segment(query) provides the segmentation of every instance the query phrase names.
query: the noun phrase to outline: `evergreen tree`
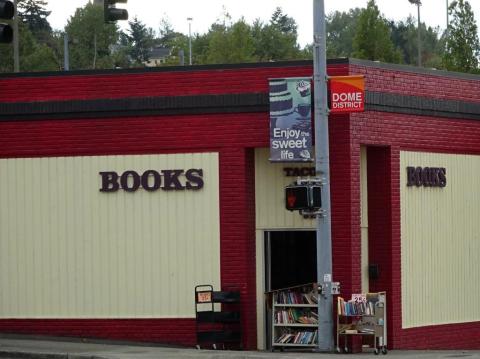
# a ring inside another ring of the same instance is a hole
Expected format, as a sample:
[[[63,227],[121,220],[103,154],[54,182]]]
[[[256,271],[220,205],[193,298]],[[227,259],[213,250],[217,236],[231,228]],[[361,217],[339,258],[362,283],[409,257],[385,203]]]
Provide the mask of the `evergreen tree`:
[[[51,12],[47,10],[46,11],[47,1],[43,0],[19,0],[17,5],[19,17],[21,20],[28,28],[38,43],[45,44],[54,51],[55,45],[54,35],[51,27],[47,19]]]
[[[172,25],[168,19],[164,18],[162,18],[160,22],[159,34],[159,38],[156,40],[156,44],[163,47],[171,47],[172,43],[174,42],[176,37],[183,34],[181,34],[177,32],[176,33]]]
[[[358,24],[353,43],[354,52],[353,56],[363,59],[376,60],[387,62],[397,63],[401,62],[401,52],[395,49],[390,36],[390,31],[387,20],[381,16],[377,5],[374,0],[369,0],[366,9],[362,9],[358,19]]]
[[[150,53],[152,48],[154,44],[154,40],[155,36],[153,29],[149,28],[139,20],[136,16],[133,20],[128,22],[130,27],[128,30],[129,50],[129,54],[131,59],[136,66],[141,65],[149,60]]]
[[[50,33],[52,30],[47,18],[50,15],[51,11],[47,11],[45,8],[47,5],[47,1],[43,0],[19,0],[17,4],[18,13],[22,20],[28,27],[31,32],[35,34],[42,32],[46,32]]]
[[[417,23],[413,17],[409,16],[406,21],[402,21],[395,23],[390,21],[391,36],[394,46],[403,52],[402,62],[410,65],[414,65],[418,64],[418,27]],[[443,56],[444,46],[443,41],[439,40],[439,35],[440,31],[438,27],[437,28],[427,27],[425,23],[421,23],[420,27],[422,43],[422,61],[425,67],[433,67],[438,68],[442,66],[441,61],[441,57]]]
[[[159,37],[154,39],[154,44],[161,47],[170,49],[170,56],[166,58],[165,65],[179,65],[180,61],[179,57],[180,55],[180,51],[183,51],[184,63],[186,62],[189,56],[188,36],[174,30],[172,25],[167,18],[162,18],[160,22],[159,33]],[[196,41],[192,41],[192,48],[194,45]],[[195,51],[192,52],[195,54]]]
[[[449,24],[448,31],[447,48],[443,60],[446,69],[454,71],[469,72],[474,72],[478,71],[480,51],[480,46],[474,14],[468,1],[464,0],[456,0],[451,3],[449,7],[449,15],[451,20]]]

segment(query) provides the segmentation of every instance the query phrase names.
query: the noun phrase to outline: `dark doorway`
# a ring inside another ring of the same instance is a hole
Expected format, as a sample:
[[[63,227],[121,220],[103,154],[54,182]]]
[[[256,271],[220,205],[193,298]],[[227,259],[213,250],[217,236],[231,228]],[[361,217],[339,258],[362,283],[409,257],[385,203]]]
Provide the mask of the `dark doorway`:
[[[267,292],[278,289],[290,287],[304,284],[317,282],[316,247],[316,231],[271,231],[265,233],[265,288]],[[265,320],[266,348],[271,350],[272,336],[272,316],[271,307],[267,305],[265,313],[266,315]]]
[[[316,249],[316,231],[272,231],[266,233],[266,268],[265,272],[266,276],[267,291],[284,288],[307,283],[312,283],[317,281]]]

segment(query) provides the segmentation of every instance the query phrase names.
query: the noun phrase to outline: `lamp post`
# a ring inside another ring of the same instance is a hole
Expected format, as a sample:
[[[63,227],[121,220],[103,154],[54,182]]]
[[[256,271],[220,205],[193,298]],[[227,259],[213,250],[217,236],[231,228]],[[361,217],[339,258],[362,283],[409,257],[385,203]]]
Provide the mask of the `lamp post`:
[[[191,33],[191,23],[193,19],[192,17],[188,17],[187,20],[189,23],[189,64],[191,67],[192,63],[192,50]]]
[[[421,27],[420,12],[421,0],[407,0],[412,4],[413,4],[417,5],[418,17],[417,15],[418,21],[418,30],[417,28],[418,36],[418,66],[420,67],[422,66],[421,53],[421,35],[420,31],[421,31],[420,25]]]
[[[449,33],[449,4],[449,0],[446,0],[446,41],[448,41]]]
[[[14,5],[14,9],[13,28],[13,43],[14,65],[14,72],[16,73],[20,72],[19,46],[19,32],[18,17],[17,0],[13,0]]]

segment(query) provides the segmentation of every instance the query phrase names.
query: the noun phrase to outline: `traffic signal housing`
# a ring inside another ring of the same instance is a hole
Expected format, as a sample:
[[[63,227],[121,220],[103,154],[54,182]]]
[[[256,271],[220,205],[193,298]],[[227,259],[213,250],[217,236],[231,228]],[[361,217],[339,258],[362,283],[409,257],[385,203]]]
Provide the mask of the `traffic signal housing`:
[[[286,209],[292,211],[296,210],[305,211],[315,211],[321,208],[321,186],[317,184],[307,183],[305,184],[298,184],[290,185],[285,188],[285,201]]]
[[[4,0],[0,0],[0,19],[11,20],[14,15],[14,4],[10,1]],[[0,43],[11,43],[13,39],[13,30],[11,26],[7,24],[0,23]]]
[[[118,3],[127,3],[128,0],[104,0],[104,22],[107,23],[111,23],[115,22],[119,20],[128,20],[128,12],[126,9],[122,9],[116,8],[115,4]]]

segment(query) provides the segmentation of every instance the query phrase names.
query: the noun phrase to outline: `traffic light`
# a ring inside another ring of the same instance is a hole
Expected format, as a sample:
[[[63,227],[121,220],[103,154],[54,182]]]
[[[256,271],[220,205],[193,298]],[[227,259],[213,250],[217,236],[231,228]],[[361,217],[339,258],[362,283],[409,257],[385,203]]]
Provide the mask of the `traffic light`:
[[[125,9],[120,9],[116,8],[115,4],[118,3],[127,3],[128,0],[104,0],[104,22],[107,23],[111,23],[120,20],[127,20],[128,18],[128,11]]]
[[[301,184],[286,186],[285,191],[286,209],[292,211],[296,210],[309,211],[313,211],[317,210],[321,208],[321,187],[322,186],[310,183]]]
[[[304,210],[309,208],[309,194],[308,196],[309,189],[307,185],[292,185],[285,188],[286,209],[291,211],[296,210]]]
[[[10,1],[4,0],[0,0],[0,19],[12,20],[14,14],[14,4]],[[11,26],[7,24],[0,23],[0,43],[11,43],[13,39],[13,30]]]

